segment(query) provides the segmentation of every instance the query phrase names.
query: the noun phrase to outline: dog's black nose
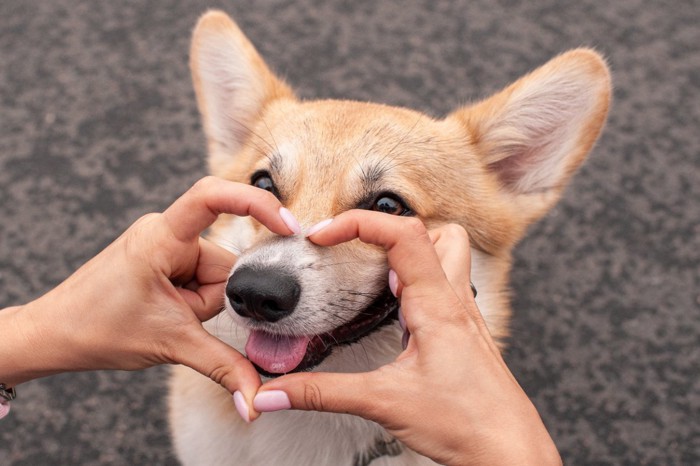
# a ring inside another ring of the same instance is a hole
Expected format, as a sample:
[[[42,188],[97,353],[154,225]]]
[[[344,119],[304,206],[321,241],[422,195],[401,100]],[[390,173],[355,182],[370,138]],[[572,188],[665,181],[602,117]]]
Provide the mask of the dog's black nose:
[[[292,313],[299,299],[301,289],[297,279],[287,272],[272,267],[258,268],[242,266],[235,271],[228,281],[226,289],[226,294],[235,312],[242,316],[270,322],[275,322]]]

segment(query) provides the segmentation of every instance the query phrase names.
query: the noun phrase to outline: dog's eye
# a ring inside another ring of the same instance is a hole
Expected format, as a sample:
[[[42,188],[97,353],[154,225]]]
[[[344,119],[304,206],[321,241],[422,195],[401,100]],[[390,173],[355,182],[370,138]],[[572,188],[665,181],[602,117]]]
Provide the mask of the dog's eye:
[[[387,195],[379,196],[372,206],[372,210],[393,215],[405,215],[409,213],[409,209],[405,206],[403,202],[396,198],[392,196]]]
[[[252,185],[258,188],[263,189],[272,193],[279,198],[279,193],[270,175],[267,171],[259,171],[254,174],[251,178],[251,185]]]

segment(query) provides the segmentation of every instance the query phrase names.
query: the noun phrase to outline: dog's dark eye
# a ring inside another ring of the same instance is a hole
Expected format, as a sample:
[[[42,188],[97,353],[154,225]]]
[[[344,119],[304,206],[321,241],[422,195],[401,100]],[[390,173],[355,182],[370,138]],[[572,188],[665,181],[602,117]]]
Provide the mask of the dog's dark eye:
[[[270,175],[267,171],[259,171],[254,174],[251,178],[251,185],[252,185],[258,188],[263,189],[272,193],[279,198],[279,193]]]
[[[405,215],[409,213],[409,209],[405,206],[403,202],[396,198],[392,196],[386,195],[382,195],[373,203],[372,210],[393,215]]]

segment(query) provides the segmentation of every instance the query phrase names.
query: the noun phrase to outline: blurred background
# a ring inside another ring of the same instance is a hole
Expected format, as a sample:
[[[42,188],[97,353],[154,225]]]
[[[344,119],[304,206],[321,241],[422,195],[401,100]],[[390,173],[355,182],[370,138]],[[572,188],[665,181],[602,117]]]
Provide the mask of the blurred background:
[[[567,464],[700,464],[700,6],[697,1],[489,0],[320,1],[142,1],[0,0],[0,307],[24,303],[53,287],[106,245],[143,213],[161,210],[206,172],[203,138],[187,65],[190,33],[199,15],[211,6],[223,9],[236,19],[274,69],[291,83],[302,97],[338,97],[412,107],[439,116],[464,103],[485,97],[563,50],[590,45],[606,55],[613,72],[615,91],[609,122],[595,150],[558,205],[518,246],[512,280],[514,316],[507,362],[537,406]],[[164,394],[167,367],[138,372],[102,372],[65,374],[21,385],[10,416],[0,422],[0,465],[103,465],[176,464],[169,442]]]

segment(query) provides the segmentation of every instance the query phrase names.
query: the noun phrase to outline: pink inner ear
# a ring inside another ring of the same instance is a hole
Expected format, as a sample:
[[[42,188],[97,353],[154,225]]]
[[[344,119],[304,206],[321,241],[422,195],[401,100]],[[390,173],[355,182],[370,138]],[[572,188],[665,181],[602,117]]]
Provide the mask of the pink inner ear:
[[[488,165],[489,169],[495,173],[506,188],[511,191],[521,194],[526,194],[549,189],[549,185],[550,181],[542,178],[548,162],[545,158],[548,151],[547,147],[549,144],[532,147],[524,146],[514,147],[507,151],[512,153],[503,158]],[[551,163],[556,163],[556,160],[552,160]]]
[[[509,189],[514,190],[524,171],[523,167],[524,163],[517,157],[510,157],[498,161],[489,165],[489,169],[494,171],[498,176],[501,182]]]

